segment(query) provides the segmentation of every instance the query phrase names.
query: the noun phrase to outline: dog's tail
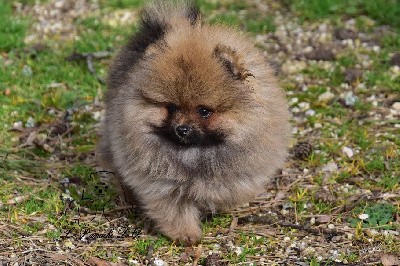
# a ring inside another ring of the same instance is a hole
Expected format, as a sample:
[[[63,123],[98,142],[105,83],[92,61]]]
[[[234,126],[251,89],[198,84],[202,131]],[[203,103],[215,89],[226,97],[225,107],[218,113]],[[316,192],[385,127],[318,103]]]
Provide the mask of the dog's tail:
[[[173,21],[182,21],[182,19],[187,20],[193,25],[200,22],[200,12],[194,0],[155,0],[144,9],[141,18],[141,23],[142,29],[147,30],[154,28],[159,28],[159,27],[168,29],[173,23]]]

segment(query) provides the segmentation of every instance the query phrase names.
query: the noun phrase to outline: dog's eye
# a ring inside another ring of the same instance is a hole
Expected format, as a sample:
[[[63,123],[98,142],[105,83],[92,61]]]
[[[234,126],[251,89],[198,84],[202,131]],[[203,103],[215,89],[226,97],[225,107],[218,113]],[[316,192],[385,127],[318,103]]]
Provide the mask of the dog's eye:
[[[209,118],[211,116],[212,112],[210,109],[203,107],[199,107],[197,110],[198,114],[204,118]]]
[[[178,106],[172,103],[171,103],[166,106],[166,107],[168,111],[168,112],[170,115],[175,114],[178,110]]]

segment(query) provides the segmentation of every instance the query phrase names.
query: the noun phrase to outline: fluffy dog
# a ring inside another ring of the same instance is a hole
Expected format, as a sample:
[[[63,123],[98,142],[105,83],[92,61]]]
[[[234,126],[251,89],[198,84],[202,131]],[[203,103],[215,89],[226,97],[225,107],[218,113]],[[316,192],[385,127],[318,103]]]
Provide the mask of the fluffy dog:
[[[198,10],[192,2],[157,1],[143,11],[138,31],[116,57],[110,69],[106,99],[106,115],[98,151],[103,166],[117,174],[122,182],[138,200],[146,215],[154,221],[157,229],[172,239],[192,245],[201,239],[200,213],[205,212],[226,211],[251,200],[264,189],[265,185],[285,160],[290,133],[288,108],[283,92],[278,86],[272,71],[261,54],[244,34],[225,26],[209,26],[202,23]]]

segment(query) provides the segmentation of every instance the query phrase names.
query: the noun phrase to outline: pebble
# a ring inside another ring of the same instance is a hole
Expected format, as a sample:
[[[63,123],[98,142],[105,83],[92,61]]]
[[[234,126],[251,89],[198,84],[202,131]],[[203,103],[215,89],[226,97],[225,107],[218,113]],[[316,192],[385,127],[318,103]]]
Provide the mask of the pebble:
[[[342,152],[349,158],[352,158],[354,154],[353,150],[350,148],[345,146],[345,147],[342,148]]]
[[[329,224],[328,227],[330,229],[334,229],[335,228],[334,224]]]
[[[316,112],[314,110],[310,109],[311,110],[307,110],[305,113],[305,115],[309,117],[314,116],[315,116]]]
[[[49,115],[54,116],[56,115],[56,111],[54,109],[50,109],[48,112]]]
[[[309,109],[310,107],[310,103],[306,102],[302,102],[298,104],[298,108],[299,107],[301,111],[305,111]]]
[[[23,125],[22,121],[17,121],[19,122],[14,122],[12,128],[12,130],[16,130],[19,131],[23,130]]]
[[[335,96],[335,94],[331,93],[333,92],[327,91],[325,92],[320,95],[319,94],[318,100],[321,102],[328,102],[334,98]]]
[[[97,112],[93,112],[92,116],[94,120],[99,121],[101,119],[102,115],[100,111],[95,111]]]
[[[393,109],[397,111],[400,111],[400,102],[395,102],[394,104],[393,102],[392,109]]]
[[[297,107],[293,107],[292,109],[291,107],[291,112],[294,113],[299,113],[300,111],[301,110]]]
[[[239,246],[237,246],[238,247],[235,247],[234,251],[239,257],[243,252],[243,248]]]
[[[358,214],[358,218],[361,220],[367,220],[369,217],[369,215],[364,213],[359,215]]]
[[[290,101],[290,105],[292,105],[298,103],[299,99],[297,98],[291,98]]]
[[[329,173],[337,172],[338,171],[338,167],[336,163],[335,162],[331,162],[329,163],[322,168],[322,172]]]
[[[348,106],[353,106],[357,100],[359,98],[352,93],[354,92],[347,92],[344,97],[345,104]]]
[[[290,74],[298,73],[299,72],[303,70],[307,67],[307,63],[303,61],[289,61],[282,65],[282,68],[283,72]]]
[[[164,261],[158,258],[155,258],[153,262],[154,265],[157,266],[163,266],[167,265]]]
[[[325,215],[321,216],[316,219],[316,223],[321,224],[326,224],[330,222],[332,218],[331,217],[330,215]]]
[[[36,122],[35,122],[34,118],[30,117],[29,117],[25,125],[26,128],[31,128],[35,127]]]

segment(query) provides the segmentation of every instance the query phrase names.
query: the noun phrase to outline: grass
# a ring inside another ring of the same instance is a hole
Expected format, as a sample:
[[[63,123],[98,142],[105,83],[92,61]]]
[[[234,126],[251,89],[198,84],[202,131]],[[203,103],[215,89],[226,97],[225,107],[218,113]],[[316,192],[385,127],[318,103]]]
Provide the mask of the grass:
[[[12,12],[11,3],[6,0],[0,0],[0,21],[2,22],[0,26],[0,50],[8,51],[15,48],[19,48],[23,46],[25,42],[23,42],[28,24],[28,21],[20,18],[16,19],[11,19]]]
[[[335,16],[356,16],[364,15],[368,16],[381,24],[387,24],[392,26],[395,28],[400,26],[400,6],[397,0],[391,0],[387,1],[383,0],[358,0],[354,1],[336,0],[302,0],[298,1],[287,1],[295,11],[297,11],[300,17],[304,19],[317,19]]]
[[[333,62],[306,61],[306,68],[296,73],[280,75],[280,82],[293,102],[291,108],[299,107],[299,103],[307,102],[315,112],[314,116],[304,117],[304,110],[294,114],[293,125],[299,130],[293,138],[308,140],[315,149],[307,160],[289,159],[281,178],[268,188],[268,194],[264,199],[230,213],[217,215],[202,222],[204,237],[200,246],[190,250],[161,236],[144,233],[149,223],[132,211],[117,211],[118,203],[116,192],[103,175],[96,170],[93,155],[97,139],[95,127],[101,107],[94,103],[104,95],[105,88],[87,69],[86,62],[71,62],[64,60],[75,51],[82,53],[107,50],[114,51],[128,39],[135,27],[135,20],[116,24],[113,16],[142,6],[144,1],[136,0],[99,1],[99,12],[77,18],[75,22],[79,38],[61,42],[56,38],[45,41],[45,49],[35,50],[33,46],[24,42],[33,18],[19,14],[8,1],[0,1],[0,115],[2,119],[0,127],[0,221],[4,229],[0,238],[8,240],[7,245],[19,251],[26,251],[30,240],[45,250],[44,243],[72,253],[77,260],[86,261],[92,257],[115,262],[132,260],[143,264],[147,257],[158,258],[178,264],[193,262],[199,249],[199,263],[205,264],[210,253],[219,254],[221,259],[232,264],[256,264],[261,258],[267,263],[290,263],[287,252],[310,265],[332,265],[334,259],[329,255],[319,258],[319,238],[330,237],[326,232],[327,224],[310,225],[310,219],[328,215],[337,232],[338,242],[326,242],[330,250],[340,250],[337,259],[351,263],[363,263],[364,256],[359,249],[379,244],[386,253],[400,253],[398,237],[384,232],[383,229],[398,230],[400,167],[400,137],[394,125],[399,124],[398,116],[391,120],[384,118],[400,91],[400,75],[394,76],[390,58],[400,48],[399,22],[399,6],[392,0],[323,1],[317,0],[286,1],[292,12],[282,7],[280,11],[300,28],[306,30],[322,23],[342,29],[349,18],[355,18],[355,28],[371,37],[377,25],[390,24],[394,33],[384,33],[380,38],[380,50],[376,51],[362,47],[341,47]],[[260,8],[251,1],[217,1],[200,0],[200,6],[206,21],[213,23],[224,23],[246,31],[253,35],[272,35],[279,26],[274,13]],[[345,86],[345,69],[359,68],[366,56],[371,62],[359,82]],[[111,229],[115,229],[114,233],[130,232],[129,236],[118,239],[95,239],[82,241],[81,236],[106,233]],[[236,218],[250,214],[273,218],[276,222],[235,224]],[[342,94],[350,90],[359,98],[353,106],[346,106],[342,100]],[[52,138],[52,127],[61,123],[71,130],[59,138]],[[109,59],[95,61],[95,67],[101,78],[106,76]],[[319,102],[319,96],[329,90],[335,97],[329,102]],[[32,130],[37,132],[36,142],[25,147],[19,146],[28,140]],[[24,127],[21,132],[9,131],[19,120]],[[0,259],[10,259],[11,253],[0,249]],[[337,170],[330,172],[324,169],[328,163],[335,163]],[[342,151],[345,146],[355,153],[349,158]],[[29,119],[34,121],[34,129],[24,128]],[[363,221],[358,218],[363,212],[372,219]],[[318,235],[308,230],[314,227],[322,232]],[[377,106],[369,100],[372,96],[377,97]],[[46,149],[40,138],[47,142],[52,149]],[[339,243],[353,242],[351,247]],[[32,7],[33,1],[23,2]],[[276,9],[282,4],[273,2]],[[282,62],[290,59],[277,57]],[[379,234],[370,234],[373,228]],[[275,55],[268,50],[268,56]]]

